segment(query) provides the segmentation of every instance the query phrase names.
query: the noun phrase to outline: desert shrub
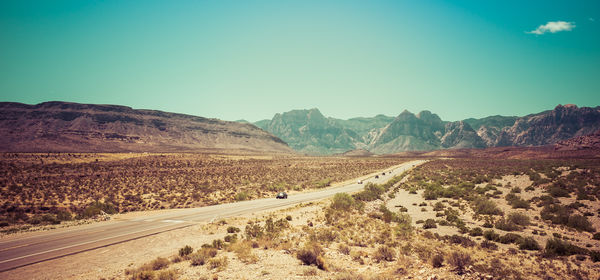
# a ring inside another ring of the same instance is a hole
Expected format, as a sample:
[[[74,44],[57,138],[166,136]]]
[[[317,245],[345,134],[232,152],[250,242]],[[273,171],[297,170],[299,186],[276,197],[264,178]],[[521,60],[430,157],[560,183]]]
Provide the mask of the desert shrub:
[[[593,237],[594,240],[600,240],[600,232],[598,232],[594,234]]]
[[[594,232],[595,230],[594,228],[587,218],[587,217],[578,214],[574,214],[568,217],[567,226],[574,228],[578,230],[583,231]]]
[[[51,214],[48,213],[41,216],[41,221],[45,223],[52,224],[60,224],[61,221],[58,219],[57,218],[55,215]]]
[[[367,183],[362,191],[353,195],[354,198],[358,200],[367,202],[369,201],[373,201],[381,198],[381,195],[385,192],[385,188],[383,186],[371,183]]]
[[[221,271],[225,269],[228,264],[228,258],[225,256],[221,256],[223,257],[214,257],[208,260],[208,262],[207,262],[210,269],[216,269],[219,271]]]
[[[237,233],[241,231],[239,228],[233,226],[229,226],[227,229],[227,233]]]
[[[518,240],[521,239],[521,236],[517,234],[512,233],[508,233],[499,237],[499,242],[505,244],[513,243],[517,243]]]
[[[511,208],[519,208],[526,209],[530,208],[530,204],[528,201],[524,200],[518,196],[513,193],[508,193],[505,198],[508,203],[513,207]]]
[[[156,279],[156,274],[154,271],[144,270],[139,270],[141,271],[136,271],[131,273],[131,275],[130,279],[133,280],[152,280]]]
[[[570,211],[567,207],[559,204],[551,204],[543,207],[540,213],[540,217],[545,220],[549,220],[556,224],[567,224],[568,222]]]
[[[378,248],[374,254],[373,257],[377,262],[386,261],[392,261],[394,260],[396,256],[396,252],[393,248],[386,245],[385,245],[378,247]]]
[[[319,181],[315,182],[315,187],[318,188],[324,188],[330,186],[332,181],[334,181],[330,178],[326,178]]]
[[[469,231],[469,235],[472,236],[481,236],[483,235],[483,231],[480,227],[476,227],[474,228],[473,228]]]
[[[457,236],[456,234],[449,237],[448,238],[449,241],[454,244],[458,244],[464,247],[472,247],[476,245],[476,242],[475,242],[469,238],[458,235]]]
[[[591,250],[590,249],[589,254],[591,261],[596,262],[600,262],[600,251],[597,251]]]
[[[481,248],[492,250],[497,250],[498,246],[493,242],[487,240],[483,240],[480,245]]]
[[[483,197],[479,197],[473,201],[473,209],[477,214],[498,215],[502,215],[502,212],[493,201]]]
[[[550,186],[549,186],[547,190],[549,194],[553,197],[570,197],[569,192],[564,185],[561,184],[557,182],[558,183],[553,184]]]
[[[188,255],[192,253],[193,252],[193,248],[191,246],[187,245],[182,248],[179,249],[179,256],[183,257]]]
[[[434,268],[438,268],[443,266],[444,258],[442,254],[435,254],[431,259],[431,263]]]
[[[555,238],[548,239],[545,246],[544,255],[549,256],[567,256],[577,254],[584,254],[588,251],[572,244],[567,241],[564,241],[558,238],[554,237]]]
[[[287,215],[285,219],[288,221],[292,221],[292,216],[291,215]]]
[[[326,270],[326,264],[324,259],[322,255],[323,250],[319,244],[314,242],[306,243],[305,246],[297,252],[297,258],[302,261],[306,265],[315,265],[321,269]]]
[[[353,197],[346,193],[338,193],[334,195],[333,200],[330,206],[333,209],[338,210],[347,211],[353,208],[355,203],[355,201]]]
[[[215,239],[212,241],[212,245],[211,247],[216,249],[219,250],[223,249],[225,245],[225,242],[223,240],[219,239]]]
[[[510,192],[513,193],[521,193],[521,189],[518,187],[516,186],[512,188]]]
[[[372,278],[367,278],[361,274],[358,274],[354,272],[345,271],[336,275],[334,279],[333,277],[333,280],[363,280],[370,279]]]
[[[437,228],[437,226],[435,220],[431,219],[426,219],[423,225],[423,227],[424,229]]]
[[[235,200],[238,201],[244,201],[249,199],[249,195],[247,191],[239,191],[235,196]]]
[[[96,201],[87,206],[80,215],[80,217],[85,218],[91,218],[101,214],[101,212],[104,212],[108,214],[114,214],[118,212],[116,207],[110,203],[104,203],[97,201]]]
[[[247,225],[246,224],[245,230],[246,238],[249,239],[257,238],[262,237],[264,233],[264,229],[263,228],[260,224],[256,223],[251,223]]]
[[[433,209],[435,211],[440,211],[444,210],[445,207],[443,203],[439,201],[435,203]]]
[[[350,253],[350,247],[345,244],[341,243],[343,244],[339,244],[338,249],[339,252],[345,255],[349,255]]]
[[[447,258],[447,262],[454,267],[454,268],[458,274],[463,274],[465,270],[465,268],[469,266],[471,263],[471,259],[469,254],[465,252],[459,251],[455,251],[449,254],[451,255]]]
[[[509,231],[514,231],[520,229],[518,225],[511,221],[503,218],[501,219],[500,219],[494,224],[495,228],[502,230]]]
[[[526,214],[518,212],[513,212],[508,215],[507,220],[511,223],[522,226],[527,226],[530,224],[530,220],[528,216]]]
[[[65,210],[59,210],[56,214],[57,219],[60,221],[69,221],[73,219],[73,215],[69,211]]]
[[[539,250],[540,248],[539,244],[537,242],[533,237],[526,237],[518,240],[519,249],[524,250]]]
[[[272,217],[269,217],[265,222],[264,228],[264,232],[269,238],[273,238],[277,237],[280,233],[280,232],[289,227],[289,223],[287,220],[283,219],[279,219],[275,221],[274,221]]]
[[[170,262],[167,258],[159,257],[150,263],[152,270],[158,270],[162,269],[167,268],[170,263]]]
[[[228,249],[229,250],[235,253],[238,258],[238,259],[247,264],[251,263],[255,263],[258,261],[258,257],[252,253],[252,246],[250,241],[246,241],[242,242],[239,242],[231,245]]]
[[[236,234],[230,234],[232,235],[227,235],[224,237],[224,241],[230,243],[236,243],[238,239],[238,235]]]
[[[529,186],[524,189],[526,191],[532,191],[536,189],[532,186]]]
[[[397,226],[393,228],[396,234],[396,235],[405,237],[411,235],[413,229],[412,224],[412,220],[411,216],[405,213],[401,213],[396,215],[396,219],[394,220],[397,224]]]
[[[208,260],[209,259],[215,257],[217,254],[217,249],[211,248],[202,248],[195,253],[191,255],[190,254],[191,264],[193,266],[197,266],[204,265]]]
[[[178,279],[178,274],[176,270],[172,269],[168,270],[166,270],[158,271],[156,274],[156,279],[159,280],[174,280]]]
[[[389,223],[394,220],[396,219],[396,213],[394,213],[388,209],[385,205],[386,204],[381,204],[379,208],[379,209],[382,214],[382,220],[387,223]]]
[[[483,236],[486,240],[494,241],[498,241],[500,237],[500,235],[493,230],[491,229],[484,231]]]

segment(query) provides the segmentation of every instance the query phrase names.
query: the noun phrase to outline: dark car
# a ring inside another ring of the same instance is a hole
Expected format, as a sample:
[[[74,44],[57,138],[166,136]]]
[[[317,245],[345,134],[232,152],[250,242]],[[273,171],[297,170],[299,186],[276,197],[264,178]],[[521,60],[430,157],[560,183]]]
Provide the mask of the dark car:
[[[376,174],[375,179],[378,179],[379,177],[379,175],[377,175]]]
[[[385,171],[384,173],[383,171],[382,175],[386,175]]]
[[[288,197],[287,193],[285,192],[279,192],[276,197],[278,199],[287,199]]]

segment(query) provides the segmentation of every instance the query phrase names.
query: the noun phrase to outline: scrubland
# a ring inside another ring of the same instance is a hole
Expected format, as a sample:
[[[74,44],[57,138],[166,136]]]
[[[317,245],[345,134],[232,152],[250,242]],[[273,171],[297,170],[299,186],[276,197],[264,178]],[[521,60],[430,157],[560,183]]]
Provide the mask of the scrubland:
[[[363,191],[353,194],[337,194],[332,199],[316,204],[307,204],[253,218],[217,221],[213,226],[213,240],[195,248],[181,244],[181,249],[168,256],[160,256],[139,267],[130,268],[115,278],[136,279],[427,279],[596,279],[600,278],[599,190],[600,160],[549,161],[467,159],[434,160],[415,168],[405,177],[397,177],[383,185],[366,184]],[[417,220],[413,217],[431,217]]]
[[[6,153],[0,155],[0,229],[3,234],[36,228],[40,226],[53,227],[59,224],[77,223],[96,217],[103,212],[109,214],[146,210],[198,207],[229,202],[273,196],[276,192],[283,191],[293,192],[326,187],[333,183],[357,177],[401,163],[405,159],[393,158],[354,158],[285,156],[281,155],[189,154],[158,154],[136,153],[108,154],[77,154],[61,153],[39,154],[22,154]]]

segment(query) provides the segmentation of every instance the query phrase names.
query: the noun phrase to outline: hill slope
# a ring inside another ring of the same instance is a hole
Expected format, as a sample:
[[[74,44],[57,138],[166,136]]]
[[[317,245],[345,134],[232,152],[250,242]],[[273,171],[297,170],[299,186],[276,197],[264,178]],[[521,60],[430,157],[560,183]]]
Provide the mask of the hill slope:
[[[0,106],[0,151],[7,152],[126,152],[130,151],[145,152],[188,152],[206,149],[238,149],[268,152],[293,152],[282,140],[250,124],[231,122],[188,115],[149,110],[137,110],[125,106],[84,104],[61,102],[48,102],[32,105],[19,103],[3,102]]]

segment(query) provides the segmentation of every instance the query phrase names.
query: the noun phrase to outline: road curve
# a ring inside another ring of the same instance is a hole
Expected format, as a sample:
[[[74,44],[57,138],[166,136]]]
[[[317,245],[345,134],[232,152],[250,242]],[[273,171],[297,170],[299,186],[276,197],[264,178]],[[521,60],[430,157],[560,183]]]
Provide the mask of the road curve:
[[[174,210],[168,213],[152,214],[128,220],[115,221],[34,234],[29,236],[10,238],[0,241],[0,272],[2,272],[20,267],[86,251],[148,236],[171,230],[192,226],[200,222],[208,222],[217,219],[267,210],[272,210],[301,203],[324,199],[341,192],[353,192],[361,190],[364,185],[355,183],[309,192],[290,195],[288,199],[282,199],[268,198],[209,206],[205,207]],[[385,175],[380,175],[378,179],[373,177],[363,180],[363,182],[383,183],[395,176],[417,165],[424,163],[424,159],[401,164],[387,170]]]

